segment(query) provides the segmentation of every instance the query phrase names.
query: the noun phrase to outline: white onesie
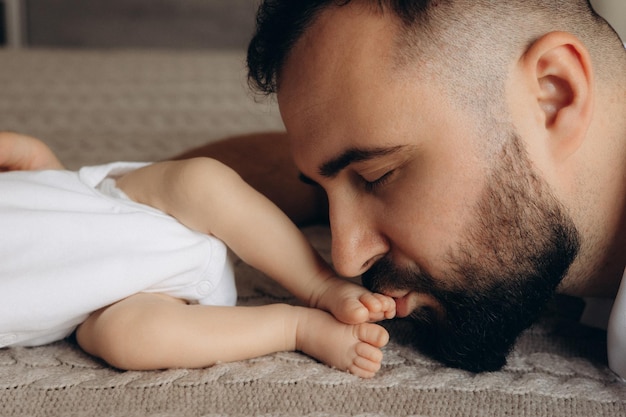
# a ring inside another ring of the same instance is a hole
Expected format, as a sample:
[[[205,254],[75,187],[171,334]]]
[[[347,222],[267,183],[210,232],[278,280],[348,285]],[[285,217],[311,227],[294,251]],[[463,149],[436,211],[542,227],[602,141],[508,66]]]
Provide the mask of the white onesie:
[[[25,171],[0,173],[0,347],[18,345],[41,345],[67,337],[94,311],[138,292],[157,292],[208,305],[235,305],[236,295],[233,272],[224,243],[214,237],[192,231],[173,218],[154,208],[131,201],[109,179],[144,165],[139,163],[114,163],[106,165],[86,167],[77,172],[63,171]]]

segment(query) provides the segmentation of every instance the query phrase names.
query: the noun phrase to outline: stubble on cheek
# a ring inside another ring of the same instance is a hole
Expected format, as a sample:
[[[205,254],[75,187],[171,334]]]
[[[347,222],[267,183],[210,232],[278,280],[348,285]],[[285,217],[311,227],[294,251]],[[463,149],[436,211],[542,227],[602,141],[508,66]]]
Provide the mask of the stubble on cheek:
[[[468,227],[460,244],[446,254],[446,272],[437,278],[424,273],[396,268],[387,257],[364,275],[364,282],[369,288],[379,291],[401,288],[429,294],[437,300],[438,308],[426,305],[418,308],[411,314],[418,347],[450,366],[476,371],[499,369],[506,361],[506,357],[520,333],[536,320],[577,254],[579,243],[578,233],[573,223],[550,192],[549,188],[533,170],[525,155],[519,139],[512,136],[498,161],[476,206],[474,219]]]

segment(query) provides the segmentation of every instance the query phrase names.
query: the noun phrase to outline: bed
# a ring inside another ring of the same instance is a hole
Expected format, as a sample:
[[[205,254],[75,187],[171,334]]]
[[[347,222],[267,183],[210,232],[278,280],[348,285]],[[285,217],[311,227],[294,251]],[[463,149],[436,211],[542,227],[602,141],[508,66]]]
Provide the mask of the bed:
[[[384,351],[383,369],[369,381],[329,368],[304,355],[291,352],[193,370],[179,369],[148,372],[121,372],[81,352],[71,339],[43,347],[0,349],[0,415],[5,416],[334,416],[410,416],[433,417],[476,416],[626,416],[626,385],[607,368],[605,332],[578,324],[583,305],[579,299],[559,297],[551,304],[538,324],[522,334],[504,369],[498,372],[474,374],[440,365],[410,348],[412,337],[404,321],[385,322],[393,337]],[[30,134],[44,139],[70,168],[116,160],[152,161],[166,158],[187,149],[233,135],[284,129],[273,99],[258,100],[246,89],[243,53],[223,51],[184,51],[11,49],[0,51],[0,128]],[[275,302],[296,302],[287,292],[241,261],[235,262],[240,305],[256,305]],[[304,228],[305,233],[324,257],[329,257],[329,231],[323,226]]]

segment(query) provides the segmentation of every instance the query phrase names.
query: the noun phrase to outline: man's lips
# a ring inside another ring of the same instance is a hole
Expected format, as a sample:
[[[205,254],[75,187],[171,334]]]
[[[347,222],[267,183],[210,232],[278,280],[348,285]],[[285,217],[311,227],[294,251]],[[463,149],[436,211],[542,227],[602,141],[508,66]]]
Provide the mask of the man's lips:
[[[429,308],[438,313],[445,313],[441,305],[435,297],[428,293],[424,292],[419,292],[411,290],[390,290],[381,292],[390,297],[394,298],[396,305],[396,316],[401,318],[409,316],[418,308]]]
[[[388,292],[384,292],[384,294],[390,297],[394,298],[396,305],[396,316],[401,318],[409,316],[417,306],[417,294],[411,291],[407,290],[393,290]]]

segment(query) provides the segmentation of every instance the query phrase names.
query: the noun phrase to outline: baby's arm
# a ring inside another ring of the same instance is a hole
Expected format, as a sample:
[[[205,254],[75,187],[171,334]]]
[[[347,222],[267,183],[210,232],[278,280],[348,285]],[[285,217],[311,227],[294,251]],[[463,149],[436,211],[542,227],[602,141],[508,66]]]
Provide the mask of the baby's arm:
[[[308,305],[328,310],[345,323],[359,323],[393,317],[395,313],[395,302],[391,298],[378,294],[373,294],[361,286],[338,278],[312,247],[296,226],[270,201],[247,184],[230,168],[215,160],[204,158],[182,161],[170,161],[151,165],[128,174],[118,179],[118,186],[134,200],[157,208],[173,216],[189,228],[213,235],[224,241],[231,249],[247,263],[267,274]]]
[[[32,137],[11,132],[0,132],[0,171],[27,170],[63,169],[63,166],[50,148],[41,141]]]

